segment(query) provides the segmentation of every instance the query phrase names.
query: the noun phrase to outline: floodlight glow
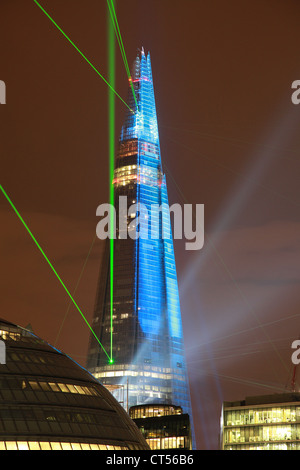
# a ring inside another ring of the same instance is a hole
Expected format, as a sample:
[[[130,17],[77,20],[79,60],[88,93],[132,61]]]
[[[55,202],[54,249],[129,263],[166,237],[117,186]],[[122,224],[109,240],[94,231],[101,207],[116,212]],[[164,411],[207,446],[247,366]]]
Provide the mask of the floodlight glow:
[[[220,233],[228,227],[230,223],[237,215],[245,205],[253,193],[257,186],[257,182],[261,179],[268,168],[272,160],[276,155],[275,148],[278,153],[283,143],[288,141],[295,129],[293,123],[299,119],[299,112],[297,115],[293,107],[288,113],[284,113],[284,117],[280,119],[276,126],[272,130],[266,139],[267,143],[261,153],[257,155],[253,167],[246,172],[248,176],[239,183],[228,202],[222,209],[219,217],[216,218],[216,222],[214,228],[210,231],[215,235],[206,238],[208,243],[212,248],[212,250],[203,251],[186,270],[186,272],[182,279],[181,289],[183,293],[188,289],[199,270],[204,268],[205,260],[215,248],[220,238]]]
[[[247,313],[247,317],[252,316],[263,333],[282,364],[287,371],[288,367],[281,356],[276,346],[265,329],[256,312],[264,303],[274,301],[274,294],[270,295],[269,293],[260,296],[250,303],[246,297],[241,287],[233,275],[229,267],[223,258],[218,248],[218,244],[222,241],[222,237],[234,219],[240,212],[254,192],[259,182],[270,166],[271,162],[276,158],[283,145],[287,143],[296,129],[294,124],[298,119],[298,115],[293,107],[283,114],[283,118],[280,116],[277,123],[272,127],[262,151],[257,155],[253,167],[248,169],[247,176],[240,183],[225,206],[211,231],[212,235],[206,234],[206,249],[201,252],[187,268],[181,283],[181,292],[188,302],[190,301],[190,290],[194,285],[194,281],[201,271],[205,272],[212,256],[216,259],[230,281],[239,299],[243,302],[242,306],[235,310],[229,308],[227,314],[222,310],[222,315],[226,322],[216,322],[214,327],[220,329],[219,339],[225,337],[227,331],[232,331],[233,327],[244,321],[245,317],[241,312]],[[207,337],[212,337],[212,331]],[[276,190],[272,192],[276,195]]]

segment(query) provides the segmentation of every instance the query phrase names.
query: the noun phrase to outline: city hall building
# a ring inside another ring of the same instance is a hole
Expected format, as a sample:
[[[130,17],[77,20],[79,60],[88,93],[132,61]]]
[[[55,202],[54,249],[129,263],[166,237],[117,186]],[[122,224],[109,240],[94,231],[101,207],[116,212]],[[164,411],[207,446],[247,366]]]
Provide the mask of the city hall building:
[[[0,450],[132,450],[146,450],[150,448],[135,424],[109,391],[80,366],[69,357],[51,346],[28,330],[0,319],[0,337],[6,347],[6,357],[5,364],[0,364]]]

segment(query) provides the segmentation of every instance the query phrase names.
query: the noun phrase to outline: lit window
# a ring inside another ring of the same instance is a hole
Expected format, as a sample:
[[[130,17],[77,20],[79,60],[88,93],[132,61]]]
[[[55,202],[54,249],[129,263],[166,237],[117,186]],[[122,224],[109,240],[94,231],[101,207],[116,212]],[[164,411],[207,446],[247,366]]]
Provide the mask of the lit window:
[[[57,384],[55,383],[49,383],[50,388],[51,386],[52,391],[54,391],[59,392],[60,390]]]
[[[90,448],[89,444],[82,443],[81,446],[83,451],[84,450],[90,450]]]
[[[69,443],[61,443],[62,449],[65,450],[72,450],[71,444]]]
[[[66,385],[61,383],[58,383],[58,385],[62,392],[68,393],[69,391]]]
[[[10,442],[6,442],[6,449],[9,450],[17,450],[17,446],[16,442],[12,441]]]
[[[29,449],[32,450],[40,450],[40,447],[38,442],[30,442],[28,443],[29,445]]]
[[[51,449],[54,450],[62,450],[61,446],[59,442],[52,442],[50,443],[51,445]]]
[[[29,448],[28,443],[24,441],[25,442],[20,441],[18,443],[17,441],[18,450],[29,450]]]
[[[75,385],[67,384],[67,387],[71,393],[78,393],[74,386]]]
[[[33,390],[40,390],[39,384],[35,381],[29,381],[29,384]]]
[[[42,450],[51,450],[51,447],[49,442],[40,442],[41,451]]]
[[[81,450],[81,447],[79,443],[71,443],[72,450]]]
[[[76,385],[74,386],[77,391],[79,394],[84,394],[82,395],[86,394],[86,393],[81,386]]]
[[[90,444],[90,449],[93,450],[99,450],[99,448],[97,444]]]
[[[41,389],[45,391],[49,391],[51,390],[49,386],[46,382],[41,382],[39,383],[41,388],[43,388]]]

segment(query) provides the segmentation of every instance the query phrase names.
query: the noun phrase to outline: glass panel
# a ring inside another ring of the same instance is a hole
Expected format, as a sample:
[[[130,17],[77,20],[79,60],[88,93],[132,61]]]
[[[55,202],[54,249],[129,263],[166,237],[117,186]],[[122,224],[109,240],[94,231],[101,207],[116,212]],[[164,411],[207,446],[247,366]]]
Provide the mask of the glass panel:
[[[84,390],[81,386],[77,385],[74,386],[78,393],[81,394],[85,395],[86,394]]]
[[[81,447],[79,443],[71,443],[71,446],[73,450],[81,450]]]
[[[40,442],[40,446],[42,450],[51,450],[51,447],[49,442]]]
[[[29,445],[29,449],[32,450],[40,450],[40,447],[38,442],[30,442],[28,443]]]
[[[49,383],[50,388],[51,386],[52,391],[56,391],[59,392],[60,390],[57,384],[55,383]]]
[[[81,444],[82,450],[90,450],[90,448],[89,444],[83,443]]]
[[[45,391],[50,391],[51,389],[48,384],[49,383],[43,382],[39,382],[41,389]]]
[[[78,393],[75,387],[73,387],[75,386],[71,384],[67,384],[66,383],[67,387],[71,393]]]
[[[65,450],[72,450],[72,448],[71,443],[61,443],[62,449]]]
[[[35,381],[29,381],[29,384],[33,390],[40,390],[39,384]]]
[[[62,450],[61,445],[59,442],[50,442],[51,448],[53,450]]]
[[[16,442],[12,441],[7,441],[6,444],[6,449],[9,450],[18,450],[17,447],[17,446]]]
[[[19,441],[17,442],[18,450],[29,450],[28,442]]]
[[[58,385],[62,392],[68,393],[69,392],[68,388],[65,384],[61,383],[58,383]]]

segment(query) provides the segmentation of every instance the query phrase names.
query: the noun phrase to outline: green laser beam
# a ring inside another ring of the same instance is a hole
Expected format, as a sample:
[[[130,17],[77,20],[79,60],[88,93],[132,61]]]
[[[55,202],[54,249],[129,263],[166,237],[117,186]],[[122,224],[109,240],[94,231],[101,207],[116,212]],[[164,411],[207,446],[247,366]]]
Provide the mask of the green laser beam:
[[[123,59],[123,60],[131,88],[135,102],[137,110],[138,110],[138,104],[135,92],[129,67],[127,59],[123,42],[119,26],[115,9],[113,0],[110,0],[111,7],[110,10],[111,15],[119,45]],[[109,0],[107,0],[109,7]]]
[[[113,186],[114,170],[115,144],[115,96],[110,90],[108,95],[109,133],[109,143],[108,141],[109,149],[109,191],[110,207],[114,207],[114,184]],[[110,354],[111,356],[110,363],[113,363],[113,356],[112,352],[113,348],[113,319],[114,279],[114,211],[111,211],[110,217],[111,223],[111,229],[109,245],[110,253],[110,264],[109,268],[110,286]],[[113,86],[115,85],[115,79],[116,75],[115,70],[115,37],[112,23],[108,18],[107,24],[108,28],[107,30],[108,40],[108,67],[109,79]]]
[[[92,328],[74,299],[67,288],[57,272],[47,256],[34,236],[24,220],[13,203],[4,189],[0,184],[0,188],[3,194],[18,217],[36,245],[39,250],[61,284],[79,312],[99,344],[102,348],[109,359],[111,359]]]
[[[122,38],[118,22],[114,5],[113,0],[107,0],[109,11],[112,21],[117,39],[125,67],[133,95],[135,102],[137,110],[138,110],[138,104],[134,88],[130,71],[128,63]]]
[[[109,0],[107,0],[108,9],[109,11],[112,22],[114,28],[115,34],[117,38],[119,46],[123,60],[128,78],[130,77],[130,71],[128,65],[128,64],[125,53],[124,53],[121,42],[121,37],[119,37],[119,36],[114,15],[112,8],[109,2]]]
[[[110,15],[114,29],[118,42],[120,50],[123,60],[125,68],[128,78],[131,78],[130,70],[129,68],[127,59],[123,43],[122,38],[118,24],[116,13],[113,2],[109,0],[107,0],[107,3]]]
[[[79,286],[82,277],[89,258],[91,252],[95,243],[97,237],[95,234],[95,236],[90,247],[87,255],[82,268],[78,279],[74,290],[72,294],[73,298],[74,297]],[[66,319],[67,317],[72,304],[72,301],[70,300],[65,314],[60,327],[53,345],[56,347],[59,338]]]
[[[33,0],[36,4],[51,21],[56,27],[63,35],[72,45],[79,53],[92,68],[100,77],[107,85],[111,90],[125,105],[133,114],[134,112],[123,99],[110,84],[104,77],[97,69],[87,58],[82,52],[67,35],[59,26],[47,12],[38,2],[37,0]]]

